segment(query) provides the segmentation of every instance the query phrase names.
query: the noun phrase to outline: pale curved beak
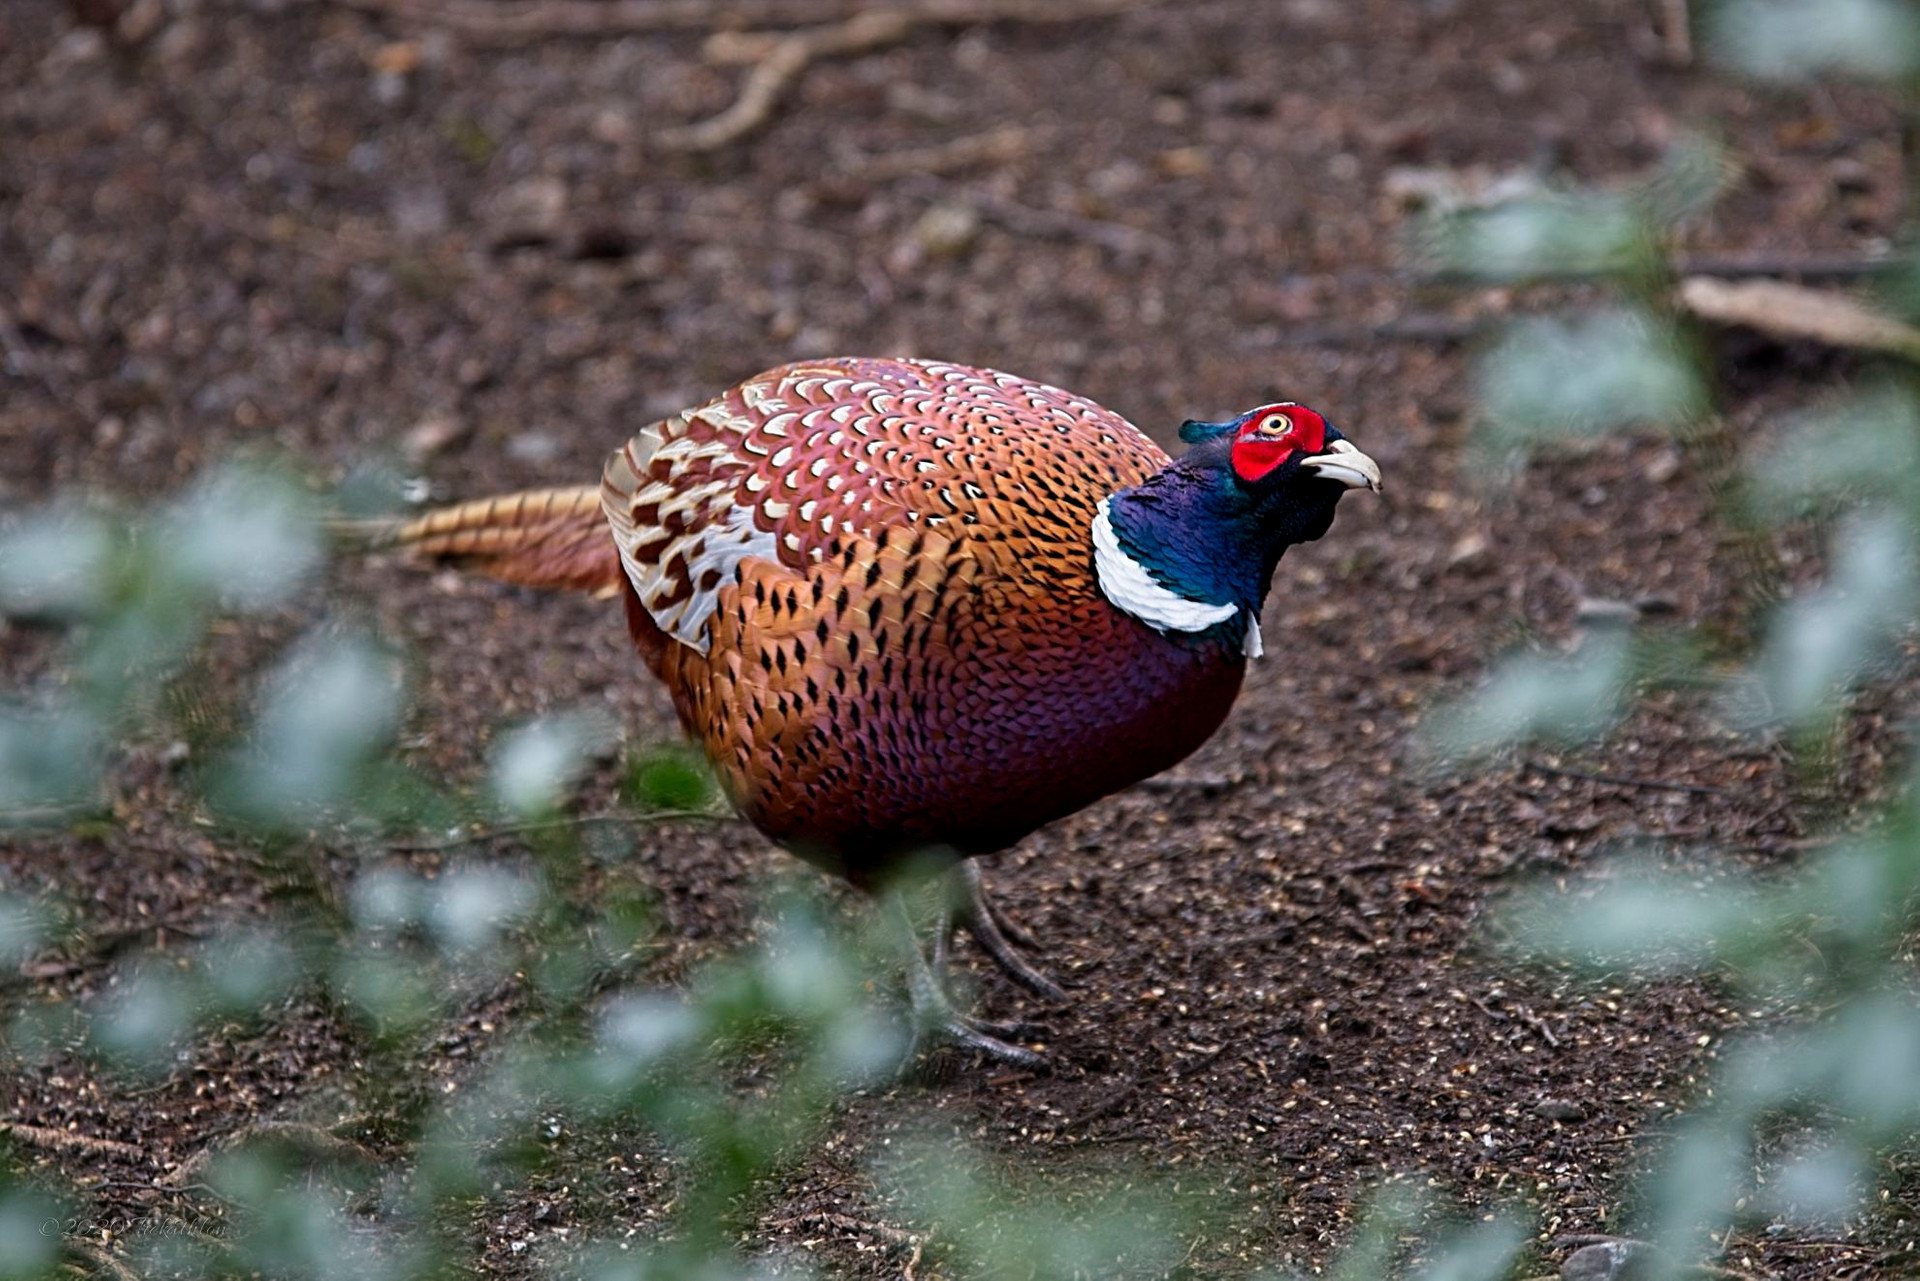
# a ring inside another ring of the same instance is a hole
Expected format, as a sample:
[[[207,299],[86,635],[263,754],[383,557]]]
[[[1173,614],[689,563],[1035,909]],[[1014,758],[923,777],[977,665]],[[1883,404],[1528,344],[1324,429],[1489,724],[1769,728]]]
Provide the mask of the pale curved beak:
[[[1302,460],[1300,467],[1314,470],[1325,478],[1339,482],[1349,488],[1364,487],[1378,493],[1381,489],[1381,469],[1377,463],[1346,439],[1332,441],[1326,453]]]

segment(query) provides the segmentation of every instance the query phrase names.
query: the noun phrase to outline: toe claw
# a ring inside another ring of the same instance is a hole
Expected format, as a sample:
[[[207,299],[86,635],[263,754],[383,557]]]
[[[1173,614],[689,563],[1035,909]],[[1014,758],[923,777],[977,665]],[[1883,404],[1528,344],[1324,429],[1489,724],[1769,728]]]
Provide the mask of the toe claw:
[[[973,1050],[1000,1063],[1037,1072],[1046,1070],[1051,1066],[1048,1058],[1039,1052],[1001,1039],[969,1021],[955,1016],[945,1021],[937,1030],[942,1038],[959,1047]]]

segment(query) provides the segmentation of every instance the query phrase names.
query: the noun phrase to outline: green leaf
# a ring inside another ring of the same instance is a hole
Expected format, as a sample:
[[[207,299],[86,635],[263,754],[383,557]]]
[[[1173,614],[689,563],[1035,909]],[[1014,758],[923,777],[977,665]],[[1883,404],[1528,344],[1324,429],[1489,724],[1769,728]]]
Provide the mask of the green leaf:
[[[1752,933],[1763,916],[1759,892],[1741,885],[1703,884],[1695,879],[1632,862],[1610,869],[1611,879],[1592,897],[1573,896],[1546,885],[1518,896],[1507,909],[1517,949],[1531,959],[1570,963],[1601,970],[1628,968],[1644,972],[1690,972],[1722,955],[1740,935]]]
[[[278,473],[255,467],[227,466],[206,477],[168,511],[154,527],[151,555],[164,574],[229,607],[260,609],[282,604],[300,589],[321,562],[323,550],[317,506],[309,493]]]
[[[455,869],[442,876],[433,889],[427,919],[438,944],[449,953],[472,953],[494,944],[503,929],[529,916],[540,904],[540,886],[529,877],[500,866],[477,865]]]
[[[191,1032],[197,1012],[198,991],[182,976],[153,969],[141,969],[124,981],[96,1010],[89,1029],[89,1041],[96,1052],[143,1071],[159,1071],[171,1065],[173,1048]]]
[[[1708,404],[1705,388],[1677,330],[1669,323],[1640,310],[1613,307],[1568,318],[1536,318],[1517,323],[1482,361],[1478,373],[1485,424],[1491,445],[1504,450],[1629,427],[1675,427],[1699,416]]]
[[[1880,512],[1858,514],[1844,526],[1835,540],[1832,571],[1826,585],[1786,603],[1772,619],[1764,648],[1752,667],[1752,675],[1767,698],[1773,716],[1796,728],[1809,728],[1836,715],[1849,687],[1915,616],[1916,577],[1910,528],[1903,519]]]
[[[62,1244],[69,1212],[62,1204],[35,1190],[19,1186],[0,1194],[0,1281],[32,1281],[53,1275],[63,1253]]]
[[[361,636],[342,636],[309,639],[283,664],[270,681],[251,747],[234,762],[225,789],[228,801],[242,816],[270,825],[299,823],[350,799],[376,756],[389,742],[400,715],[402,686],[399,663]]]
[[[1550,277],[1623,275],[1646,270],[1656,259],[1652,234],[1641,208],[1629,197],[1588,192],[1574,196],[1520,200],[1450,214],[1434,228],[1434,245],[1441,267],[1475,278],[1503,281],[1520,281]]]
[[[1815,505],[1836,500],[1880,500],[1893,505],[1909,505],[1920,515],[1920,397],[1909,384],[1888,382],[1802,417],[1779,446],[1765,453],[1749,465],[1749,484],[1763,512],[1776,517],[1797,516]]]
[[[1544,739],[1572,742],[1595,736],[1617,717],[1630,667],[1630,649],[1623,639],[1594,636],[1571,658],[1558,658],[1527,651],[1499,663],[1479,690],[1432,710],[1421,727],[1416,742],[1422,754],[1448,761],[1473,760],[1527,740]]]
[[[103,516],[74,505],[57,503],[32,514],[0,534],[0,614],[52,618],[77,618],[95,616],[106,604],[114,579],[118,546]]]
[[[557,811],[583,772],[590,758],[615,742],[616,729],[605,717],[582,713],[546,717],[514,730],[502,740],[492,759],[492,789],[497,800],[509,812],[533,819]]]
[[[626,792],[634,803],[649,809],[695,811],[711,808],[715,800],[716,786],[712,770],[702,755],[689,746],[656,746],[635,757],[629,765]]]
[[[1895,79],[1913,76],[1920,67],[1920,13],[1908,0],[1725,0],[1711,11],[1707,41],[1715,56],[1749,75],[1768,80],[1799,80],[1830,72],[1870,79]]]
[[[1501,1216],[1456,1231],[1438,1244],[1432,1260],[1415,1275],[1418,1281],[1495,1281],[1511,1273],[1528,1238],[1528,1232],[1521,1223],[1511,1218]]]
[[[39,712],[0,704],[0,827],[55,822],[64,817],[67,809],[94,792],[106,747],[104,728],[90,712],[72,705]]]
[[[0,967],[11,968],[26,961],[47,942],[51,931],[45,910],[31,900],[15,893],[0,891]]]

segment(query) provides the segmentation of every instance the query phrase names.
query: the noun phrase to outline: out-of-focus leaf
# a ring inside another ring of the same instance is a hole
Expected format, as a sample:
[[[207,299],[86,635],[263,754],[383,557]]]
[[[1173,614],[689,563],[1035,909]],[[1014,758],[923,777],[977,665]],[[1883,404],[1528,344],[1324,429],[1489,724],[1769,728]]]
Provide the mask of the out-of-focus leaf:
[[[436,940],[448,952],[469,953],[494,943],[502,929],[527,916],[539,904],[539,886],[527,877],[500,866],[476,865],[453,870],[442,877],[432,891],[428,919]]]
[[[1431,1261],[1416,1274],[1418,1281],[1495,1281],[1510,1274],[1527,1239],[1527,1231],[1518,1221],[1498,1216],[1490,1222],[1480,1222],[1455,1232],[1441,1241],[1434,1251]]]
[[[367,1281],[396,1281],[408,1275],[403,1253],[387,1235],[346,1212],[341,1194],[326,1188],[310,1186],[306,1179],[292,1177],[280,1166],[250,1152],[227,1158],[216,1167],[215,1183],[228,1198],[246,1206],[251,1214],[235,1250],[242,1267],[254,1274],[297,1281],[329,1281],[343,1277],[363,1278]],[[243,1178],[227,1174],[227,1170],[246,1161],[258,1165]],[[264,1188],[259,1187],[264,1175],[274,1176]],[[234,1192],[236,1182],[245,1188],[244,1195]]]
[[[1001,1278],[1160,1277],[1175,1269],[1186,1252],[1186,1242],[1207,1218],[1202,1200],[1138,1173],[1121,1182],[1095,1179],[1051,1180],[990,1168],[950,1140],[928,1137],[898,1141],[892,1163],[883,1175],[917,1221],[938,1225],[955,1276],[991,1281]]]
[[[625,1249],[611,1243],[588,1250],[584,1260],[574,1260],[554,1275],[578,1276],[588,1281],[808,1281],[817,1274],[794,1261],[766,1259],[754,1263],[722,1257],[703,1257],[682,1248],[670,1247],[642,1250]]]
[[[202,964],[209,1003],[214,1012],[230,1017],[250,1014],[283,997],[300,980],[300,958],[284,939],[266,930],[251,930],[213,941],[203,951]]]
[[[1629,197],[1584,192],[1578,197],[1512,201],[1487,208],[1466,210],[1448,215],[1435,229],[1434,244],[1441,266],[1461,274],[1490,280],[1520,280],[1557,276],[1598,276],[1626,274],[1645,269],[1654,260],[1654,241],[1641,211]]]
[[[869,1008],[853,1008],[842,1012],[830,1021],[818,1036],[822,1067],[832,1078],[849,1086],[878,1082],[899,1066],[911,1047],[911,1036],[903,1021]]]
[[[61,1259],[65,1225],[68,1212],[60,1203],[30,1188],[16,1187],[0,1193],[0,1281],[35,1281],[39,1278],[52,1276]]]
[[[1616,718],[1630,667],[1630,649],[1623,637],[1595,637],[1568,659],[1527,652],[1510,657],[1496,667],[1481,689],[1431,711],[1421,729],[1418,742],[1424,753],[1446,761],[1471,760],[1523,741],[1539,738],[1572,741],[1592,736]]]
[[[1745,1042],[1728,1060],[1722,1094],[1747,1115],[1818,1101],[1858,1125],[1875,1141],[1900,1141],[1920,1127],[1920,1011],[1904,996],[1876,993],[1847,1002],[1830,1023]]]
[[[1538,318],[1517,323],[1484,359],[1478,372],[1484,417],[1491,444],[1504,450],[1625,427],[1672,427],[1699,416],[1707,403],[1705,388],[1681,338],[1672,325],[1643,311],[1615,308],[1564,318]]]
[[[1763,911],[1758,891],[1737,885],[1706,885],[1656,869],[1627,865],[1598,894],[1582,900],[1548,888],[1517,898],[1507,909],[1518,947],[1529,956],[1601,969],[1630,968],[1646,971],[1683,971],[1696,968],[1720,954],[1739,933],[1752,932]]]
[[[1330,1281],[1371,1281],[1392,1275],[1396,1260],[1403,1252],[1402,1240],[1413,1231],[1430,1199],[1421,1190],[1394,1182],[1379,1189],[1368,1198],[1355,1236],[1329,1268]]]
[[[1679,1123],[1647,1190],[1652,1204],[1659,1209],[1655,1240],[1673,1259],[1694,1259],[1703,1255],[1709,1224],[1724,1222],[1747,1179],[1749,1156],[1743,1132],[1720,1117],[1694,1116]]]
[[[1795,80],[1830,72],[1873,79],[1894,79],[1913,76],[1920,67],[1920,12],[1907,0],[1726,0],[1710,9],[1709,44],[1718,57],[1748,74],[1764,79]]]
[[[692,811],[707,809],[714,804],[716,788],[711,768],[703,757],[689,746],[653,746],[635,757],[628,767],[626,793],[634,803],[649,809]]]
[[[663,993],[647,993],[617,998],[601,1011],[595,1045],[599,1069],[595,1077],[604,1088],[624,1089],[661,1060],[692,1048],[710,1033],[706,1016],[679,997]]]
[[[1842,498],[1882,499],[1893,505],[1906,504],[1920,512],[1920,397],[1906,383],[1886,383],[1802,419],[1779,447],[1763,455],[1749,467],[1753,490],[1767,509],[1783,515],[1797,512],[1810,503]]]
[[[61,1004],[33,1004],[20,1011],[4,1029],[3,1041],[12,1058],[22,1062],[43,1063],[76,1050],[85,1040],[86,1022],[72,1006]]]
[[[493,792],[503,807],[514,814],[535,817],[557,811],[593,756],[615,741],[615,728],[603,716],[579,713],[544,718],[516,729],[503,740],[493,757],[492,782]]]
[[[380,867],[368,871],[356,878],[349,896],[350,913],[357,929],[372,933],[398,932],[418,922],[426,912],[428,897],[427,888],[420,877],[401,867]]]
[[[362,953],[343,958],[335,974],[336,991],[379,1033],[396,1036],[417,1027],[436,1011],[439,987],[417,961],[398,955]]]
[[[1838,1229],[1859,1207],[1868,1177],[1868,1164],[1864,1155],[1854,1143],[1837,1142],[1799,1153],[1776,1171],[1768,1181],[1766,1201],[1771,1214],[1783,1220],[1807,1227]]]
[[[278,670],[269,685],[252,748],[241,756],[229,782],[229,801],[245,816],[268,824],[296,822],[348,798],[378,751],[388,743],[399,716],[402,682],[398,663],[361,637],[341,637],[310,640]]]
[[[67,808],[87,796],[95,786],[105,747],[103,728],[91,713],[74,705],[38,712],[0,704],[0,827],[57,821]]]
[[[174,1045],[191,1032],[199,996],[184,976],[148,968],[133,974],[95,1010],[88,1034],[95,1051],[148,1072],[169,1065]]]
[[[25,961],[46,942],[49,932],[46,913],[28,898],[0,890],[0,967],[11,968]]]
[[[774,939],[756,955],[756,970],[761,990],[766,993],[774,1014],[809,1023],[831,1017],[848,1008],[859,996],[859,979],[848,965],[844,950],[836,946],[811,914],[789,909],[780,916]]]
[[[31,617],[74,618],[94,615],[102,608],[114,581],[116,542],[102,515],[72,505],[55,505],[32,514],[0,532],[0,613]]]
[[[1791,601],[1776,614],[1752,671],[1776,718],[1796,727],[1808,727],[1835,715],[1849,686],[1915,614],[1916,576],[1908,523],[1884,512],[1855,515],[1836,537],[1832,573],[1826,586]]]
[[[1668,147],[1655,171],[1631,193],[1633,199],[1653,222],[1662,226],[1670,226],[1707,211],[1733,183],[1740,173],[1738,164],[1725,146],[1699,133],[1684,132]]]
[[[153,555],[164,573],[229,606],[253,609],[271,607],[288,599],[320,564],[322,547],[317,507],[311,496],[284,476],[262,469],[232,465],[213,473],[177,502],[155,528]]]

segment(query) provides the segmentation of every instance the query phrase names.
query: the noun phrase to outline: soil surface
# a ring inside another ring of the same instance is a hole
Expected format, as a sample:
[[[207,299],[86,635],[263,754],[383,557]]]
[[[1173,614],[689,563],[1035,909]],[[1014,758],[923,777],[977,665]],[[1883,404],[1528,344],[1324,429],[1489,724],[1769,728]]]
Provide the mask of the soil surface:
[[[1575,1236],[1632,1226],[1628,1178],[1732,1035],[1755,1020],[1706,982],[1582,986],[1505,969],[1486,945],[1488,906],[1530,873],[1579,884],[1619,842],[1666,837],[1703,879],[1791,862],[1808,831],[1781,754],[1723,732],[1685,699],[1656,699],[1602,748],[1443,777],[1414,767],[1406,745],[1423,712],[1522,636],[1570,644],[1582,601],[1662,601],[1673,623],[1736,633],[1750,622],[1746,556],[1715,521],[1722,465],[1652,438],[1628,438],[1491,475],[1469,450],[1476,322],[1575,296],[1426,283],[1405,269],[1415,226],[1406,193],[1436,181],[1633,182],[1688,128],[1723,139],[1743,169],[1723,202],[1682,229],[1679,251],[1695,258],[1852,256],[1884,247],[1905,216],[1895,108],[1866,90],[1755,91],[1680,57],[1660,3],[1260,0],[1166,4],[1064,24],[949,23],[806,68],[762,128],[705,154],[671,147],[668,131],[726,110],[746,76],[695,28],[594,36],[468,33],[368,0],[142,0],[109,29],[114,0],[0,0],[0,507],[18,509],[74,486],[159,497],[238,446],[268,446],[324,482],[374,458],[398,459],[441,499],[596,479],[603,454],[643,423],[773,364],[813,354],[917,354],[1009,369],[1090,395],[1170,442],[1177,424],[1285,397],[1319,406],[1385,468],[1385,495],[1348,497],[1331,536],[1286,558],[1263,621],[1268,650],[1225,729],[1181,767],[1056,825],[986,867],[999,901],[1038,935],[1078,1003],[1043,1011],[963,949],[988,1014],[1045,1018],[1060,1070],[1040,1077],[962,1061],[843,1106],[832,1138],[770,1198],[756,1238],[853,1276],[901,1276],[913,1253],[866,1173],[891,1135],[927,1117],[1043,1168],[1125,1158],[1198,1176],[1246,1206],[1189,1261],[1201,1275],[1323,1262],[1348,1235],[1365,1191],[1391,1172],[1490,1207],[1516,1194],[1538,1212],[1544,1266]],[[226,631],[210,655],[209,688],[243,689],[280,642],[352,610],[419,654],[407,749],[424,768],[476,782],[498,729],[550,708],[606,706],[636,741],[671,737],[671,709],[631,653],[617,608],[362,563],[274,619]],[[158,1211],[143,1181],[259,1121],[329,1115],[354,1050],[331,1013],[303,1006],[206,1045],[172,1076],[135,1094],[69,1059],[0,1082],[0,1117],[112,1142],[38,1154],[96,1193],[87,1213],[118,1232]],[[194,822],[163,742],[132,742],[114,771],[115,823],[3,841],[6,879],[77,900],[94,935],[166,947],[271,907],[272,878]],[[741,825],[642,829],[630,852],[675,927],[649,977],[669,981],[753,935],[758,887],[788,859]],[[660,1215],[664,1172],[641,1153],[573,1186],[561,1178],[486,1210],[491,1265],[514,1274],[566,1235]],[[1821,352],[1729,336],[1713,341],[1728,436],[1745,446],[1857,365]],[[1846,1239],[1734,1234],[1720,1262],[1757,1275],[1879,1275],[1920,1211],[1911,1179]],[[1912,685],[1877,692],[1848,739],[1843,801],[1885,785]],[[477,1003],[417,1071],[451,1086],[513,1025],[512,1002]],[[83,996],[114,980],[107,949],[31,973],[30,999]],[[55,650],[43,632],[0,624],[0,668],[11,686],[44,676]],[[610,804],[611,776],[592,779],[580,807]]]

